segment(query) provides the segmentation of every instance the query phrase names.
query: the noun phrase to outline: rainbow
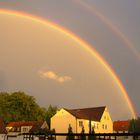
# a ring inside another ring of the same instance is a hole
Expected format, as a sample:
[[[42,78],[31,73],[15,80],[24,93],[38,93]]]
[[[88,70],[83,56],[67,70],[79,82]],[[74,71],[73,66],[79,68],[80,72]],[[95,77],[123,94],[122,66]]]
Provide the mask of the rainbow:
[[[78,43],[87,51],[99,61],[109,73],[117,84],[120,89],[122,92],[127,103],[132,115],[134,119],[138,117],[137,116],[135,112],[134,108],[128,95],[122,83],[119,78],[118,78],[116,74],[109,64],[103,59],[93,47],[89,45],[83,40],[82,40],[77,36],[68,30],[54,23],[53,23],[46,19],[29,14],[24,12],[20,12],[11,10],[4,9],[0,9],[0,14],[14,16],[27,19],[36,22],[40,23],[46,26],[48,26],[53,29],[62,33],[64,33],[64,34]]]
[[[86,9],[87,11],[93,14],[102,22],[110,28],[108,29],[110,29],[115,33],[116,33],[117,36],[123,41],[127,48],[128,47],[131,51],[138,59],[140,62],[140,55],[139,51],[135,49],[134,45],[127,39],[126,35],[125,35],[112,23],[111,22],[111,21],[104,16],[98,11],[93,7],[92,7],[86,3],[87,2],[80,0],[76,0],[78,1],[74,1],[76,2]]]

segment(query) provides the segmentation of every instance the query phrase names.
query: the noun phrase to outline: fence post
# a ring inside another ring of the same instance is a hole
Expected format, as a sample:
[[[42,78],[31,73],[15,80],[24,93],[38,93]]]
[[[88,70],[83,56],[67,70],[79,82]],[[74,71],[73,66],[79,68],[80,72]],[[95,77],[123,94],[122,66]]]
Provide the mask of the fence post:
[[[116,140],[116,134],[115,136],[115,140]]]
[[[106,138],[104,133],[103,139],[105,140]]]

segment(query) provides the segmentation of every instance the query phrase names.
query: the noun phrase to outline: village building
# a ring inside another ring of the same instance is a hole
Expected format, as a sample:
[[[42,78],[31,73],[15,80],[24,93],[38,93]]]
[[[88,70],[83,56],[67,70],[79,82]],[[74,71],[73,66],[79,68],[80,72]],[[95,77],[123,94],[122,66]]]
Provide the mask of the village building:
[[[113,132],[116,133],[128,133],[129,131],[130,120],[127,120],[123,121],[117,121],[113,122]],[[131,140],[134,139],[130,136],[121,136],[117,137],[117,140],[129,140],[127,139]]]
[[[94,128],[95,133],[112,133],[113,131],[113,123],[108,110],[106,106],[102,106],[104,107],[87,108],[79,109],[67,109],[63,108],[54,115],[51,119],[51,129],[55,129],[55,132],[58,133],[68,133],[68,128],[69,126],[73,128],[72,129],[73,133],[81,133],[82,129],[84,128],[85,133],[89,133],[90,129],[92,129],[88,126],[90,126],[93,128]]]
[[[7,132],[8,130],[8,136],[17,136],[24,133],[30,133],[42,131],[49,129],[48,124],[47,125],[46,121],[21,121],[17,122],[10,122],[6,127]]]
[[[113,129],[114,133],[128,133],[130,122],[130,120],[127,120],[123,121],[117,121],[113,122]]]
[[[0,116],[0,140],[4,140],[6,138],[7,132],[5,126],[5,125],[2,118]]]

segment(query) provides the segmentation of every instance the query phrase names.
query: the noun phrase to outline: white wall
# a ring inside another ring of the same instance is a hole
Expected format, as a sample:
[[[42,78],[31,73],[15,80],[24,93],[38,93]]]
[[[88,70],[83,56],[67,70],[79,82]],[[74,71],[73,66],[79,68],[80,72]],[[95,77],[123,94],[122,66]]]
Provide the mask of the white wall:
[[[109,113],[107,109],[107,107],[104,112],[100,121],[101,122],[93,121],[91,123],[92,127],[94,127],[95,134],[96,133],[112,133],[113,131],[113,123]],[[89,120],[78,119],[77,122],[77,132],[80,133],[82,129],[83,128],[79,126],[79,122],[82,121],[84,126],[85,132],[86,133],[90,132],[89,131]]]
[[[4,140],[4,137],[7,135],[5,134],[0,134],[0,140]]]
[[[58,113],[51,118],[51,129],[55,129],[56,133],[68,133],[68,129],[69,125],[70,124],[74,133],[76,132],[76,120],[74,116],[73,116],[69,113],[63,109],[61,109]]]
[[[60,111],[51,118],[51,129],[55,129],[55,132],[58,133],[68,133],[68,129],[70,123],[71,126],[74,134],[75,132],[76,134],[76,120],[74,116],[73,116],[69,113],[63,109],[60,110]],[[66,140],[66,137],[64,136],[57,136],[57,140]]]

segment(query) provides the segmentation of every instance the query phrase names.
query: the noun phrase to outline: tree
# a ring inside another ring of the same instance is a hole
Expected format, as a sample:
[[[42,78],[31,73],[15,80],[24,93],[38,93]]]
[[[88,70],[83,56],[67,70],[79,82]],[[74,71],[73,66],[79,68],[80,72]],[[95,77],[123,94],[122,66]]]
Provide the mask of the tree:
[[[86,136],[84,135],[85,131],[84,126],[82,126],[81,137],[81,139],[79,140],[86,140]]]
[[[53,115],[55,115],[58,109],[58,107],[56,106],[49,105],[49,107],[47,109],[45,116],[46,121],[50,128],[50,120]]]
[[[66,140],[74,140],[74,137],[72,128],[70,124],[69,123],[68,132],[68,137],[67,135]]]
[[[133,119],[130,121],[129,132],[131,132],[140,133],[140,117],[136,118],[138,119]]]
[[[94,134],[95,134],[94,127],[92,127],[91,135],[92,134],[93,134],[92,138],[92,140],[96,140],[96,136]]]
[[[24,121],[37,120],[41,120],[45,118],[45,114],[46,110],[45,109],[40,107],[36,102],[35,98],[24,93],[19,91],[20,92],[6,93],[0,93],[0,113],[4,118],[6,123],[10,122],[11,121]]]

